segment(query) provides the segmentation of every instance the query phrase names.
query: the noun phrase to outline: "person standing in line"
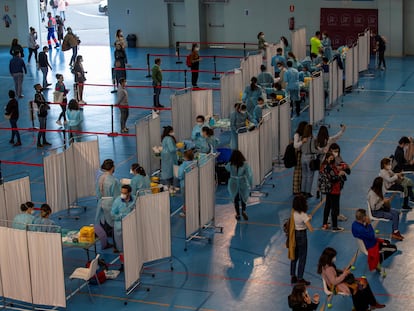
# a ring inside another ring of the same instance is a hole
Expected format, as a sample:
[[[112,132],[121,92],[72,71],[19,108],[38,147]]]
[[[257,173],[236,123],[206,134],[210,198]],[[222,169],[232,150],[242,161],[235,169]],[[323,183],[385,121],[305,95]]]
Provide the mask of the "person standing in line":
[[[67,29],[67,33],[63,39],[64,43],[64,45],[66,45],[72,49],[72,56],[69,65],[71,67],[73,67],[77,58],[78,49],[79,41],[80,43],[79,37],[75,34],[73,32],[71,27],[68,27]]]
[[[35,29],[36,28],[30,27],[30,31],[28,37],[28,47],[29,51],[28,60],[28,64],[30,64],[30,62],[32,54],[34,54],[34,57],[37,64],[38,62],[38,52],[39,46],[37,42],[37,33]]]
[[[118,42],[115,46],[114,57],[115,60],[114,65],[113,72],[114,86],[116,85],[117,89],[119,86],[119,82],[121,78],[127,79],[126,62],[126,54],[124,50]]]
[[[55,20],[56,18],[57,34],[58,40],[60,45],[62,45],[62,41],[64,40],[64,34],[65,28],[63,19],[58,15],[56,15]]]
[[[124,133],[128,133],[129,129],[126,127],[126,123],[129,115],[128,100],[128,93],[126,87],[127,83],[126,79],[120,79],[120,88],[118,89],[117,96],[117,100],[116,105],[119,106],[120,112],[120,124],[121,132]]]
[[[9,142],[11,144],[13,144],[13,146],[21,146],[21,140],[17,125],[17,123],[19,116],[19,111],[18,102],[15,97],[15,93],[13,90],[9,90],[8,94],[10,99],[7,105],[5,110],[5,114],[10,117],[9,121],[12,129],[11,138]],[[14,137],[16,137],[17,141],[18,142],[14,143]]]
[[[24,51],[22,47],[19,43],[17,38],[14,38],[12,41],[10,50],[10,54],[11,56],[15,56],[16,53],[19,52],[21,57],[24,58]]]
[[[197,81],[198,83],[199,70],[199,66],[201,59],[199,55],[199,48],[198,44],[194,43],[193,42],[192,47],[190,59],[191,63],[192,82],[192,86],[196,88],[198,88]]]
[[[303,277],[306,263],[308,243],[307,236],[307,230],[313,233],[313,228],[311,224],[312,216],[306,213],[308,209],[306,198],[302,195],[296,195],[293,200],[292,205],[292,209],[289,228],[289,238],[290,238],[290,230],[294,231],[294,239],[290,239],[289,240],[289,247],[288,256],[291,261],[290,267],[291,283],[293,284],[297,283],[306,285],[310,285],[310,282],[305,280]],[[296,274],[297,263],[298,265],[298,269]]]
[[[22,99],[24,96],[22,93],[22,86],[23,82],[24,74],[27,74],[27,70],[24,62],[21,56],[20,52],[16,51],[14,57],[10,60],[9,65],[9,71],[14,80],[15,91],[17,96]]]
[[[47,82],[48,69],[53,70],[51,66],[48,61],[48,56],[47,54],[49,50],[47,46],[44,46],[42,52],[39,53],[38,60],[38,64],[39,68],[42,72],[43,76],[43,89],[46,89],[52,84]]]
[[[242,215],[245,221],[249,220],[246,211],[246,205],[250,194],[250,190],[253,184],[253,176],[252,171],[250,166],[243,155],[239,150],[233,150],[230,158],[229,163],[226,164],[225,169],[230,173],[230,177],[228,183],[228,191],[230,195],[233,200],[236,214],[235,216],[236,220],[240,220],[240,202],[242,209]]]
[[[155,64],[152,68],[152,78],[153,82],[152,84],[154,89],[153,102],[154,107],[160,107],[160,108],[164,107],[164,106],[160,104],[160,99],[159,101],[161,91],[162,79],[162,71],[160,67],[161,63],[161,59],[160,58],[156,58],[154,62],[155,62]]]
[[[47,25],[46,27],[48,30],[47,40],[49,49],[52,49],[51,40],[53,39],[55,46],[56,50],[60,46],[58,41],[55,36],[56,24],[56,20],[53,18],[51,13],[49,12],[47,13],[48,19]]]
[[[56,123],[57,124],[61,126],[62,124],[61,120],[63,116],[64,122],[65,125],[66,123],[66,117],[67,99],[66,95],[67,95],[69,91],[65,86],[64,82],[64,78],[62,74],[56,74],[57,84],[56,82],[55,89],[55,93],[53,94],[59,94],[57,95],[56,95],[54,101],[55,103],[59,103],[62,110],[60,114]],[[60,92],[63,95],[59,95]]]
[[[76,61],[73,68],[75,85],[76,85],[76,92],[75,90],[76,95],[75,95],[78,102],[82,104],[86,104],[86,103],[83,99],[84,82],[86,81],[86,77],[85,74],[88,73],[84,70],[83,63],[83,58],[80,54],[76,57]]]
[[[378,69],[384,70],[386,69],[385,56],[384,56],[386,48],[386,42],[384,38],[381,35],[373,33],[376,46],[375,45],[374,52],[378,52]]]
[[[116,31],[115,42],[114,44],[116,48],[116,45],[119,44],[121,48],[125,53],[125,66],[128,66],[128,63],[126,51],[126,41],[123,35],[123,33],[121,29],[119,29]]]
[[[74,136],[78,137],[82,134],[78,132],[81,131],[81,127],[83,119],[82,112],[76,99],[71,99],[69,102],[68,106],[68,110],[66,111],[67,127],[69,131],[69,136],[70,142]],[[80,140],[75,138],[74,140],[76,141]],[[73,131],[77,132],[75,133],[71,132]]]
[[[303,144],[307,142],[307,138],[303,137],[305,127],[309,123],[305,121],[301,121],[298,125],[294,135],[293,144],[295,149],[297,162],[294,168],[293,179],[293,195],[297,195],[301,193],[302,179],[302,153],[301,148]]]
[[[51,145],[46,139],[46,131],[47,119],[48,111],[50,108],[42,92],[42,87],[39,83],[34,86],[36,92],[35,94],[34,101],[38,107],[38,111],[39,129],[37,143],[37,147],[40,148]]]

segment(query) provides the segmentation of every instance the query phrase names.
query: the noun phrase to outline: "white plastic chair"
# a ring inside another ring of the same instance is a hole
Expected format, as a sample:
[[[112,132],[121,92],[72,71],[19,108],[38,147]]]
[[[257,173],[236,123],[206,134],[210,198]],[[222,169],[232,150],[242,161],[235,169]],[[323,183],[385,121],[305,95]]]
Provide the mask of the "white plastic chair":
[[[371,206],[370,205],[368,201],[367,203],[367,209],[368,217],[370,218],[371,222],[376,221],[380,221],[389,222],[390,220],[391,219],[380,218],[374,217],[372,214]]]
[[[325,293],[327,297],[326,302],[326,304],[328,308],[332,308],[333,304],[332,303],[333,296],[336,294],[330,290],[329,289],[326,282],[324,278],[322,277],[323,284],[323,288],[324,292]],[[342,292],[337,292],[336,295],[339,295],[343,297],[348,296],[349,296],[349,294]]]
[[[368,252],[364,243],[361,239],[357,238],[354,239],[356,239],[359,251],[368,257]],[[380,272],[382,277],[384,278],[386,277],[386,273],[385,269],[381,264],[381,270]],[[380,255],[382,258],[383,260],[383,253],[380,253]]]
[[[81,288],[86,285],[88,288],[90,298],[93,302],[91,291],[89,285],[89,281],[93,278],[97,279],[96,280],[98,285],[99,285],[99,281],[96,273],[98,266],[98,260],[100,255],[98,253],[95,258],[91,261],[89,266],[88,268],[82,267],[80,267],[76,268],[69,278],[70,280],[75,279],[79,279],[79,283],[82,279],[84,282],[83,284],[79,286],[75,292],[70,296],[75,295],[76,291],[80,291]]]

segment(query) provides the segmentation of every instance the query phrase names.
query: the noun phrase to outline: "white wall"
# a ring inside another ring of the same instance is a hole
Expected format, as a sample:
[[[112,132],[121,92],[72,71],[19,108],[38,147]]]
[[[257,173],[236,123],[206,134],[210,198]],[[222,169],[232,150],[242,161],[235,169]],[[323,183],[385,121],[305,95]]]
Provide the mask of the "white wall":
[[[412,31],[414,30],[414,1],[412,0],[404,0],[403,7],[403,11],[404,13],[403,18],[404,40],[404,49],[405,55],[414,55],[414,42],[413,38],[414,38]]]

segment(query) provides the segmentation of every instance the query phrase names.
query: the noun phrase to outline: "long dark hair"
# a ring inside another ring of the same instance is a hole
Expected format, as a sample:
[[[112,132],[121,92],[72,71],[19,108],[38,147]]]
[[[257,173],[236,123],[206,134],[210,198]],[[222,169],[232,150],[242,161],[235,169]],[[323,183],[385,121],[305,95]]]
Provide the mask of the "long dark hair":
[[[233,150],[229,161],[231,165],[235,166],[238,168],[242,167],[244,163],[246,160],[242,153],[239,150],[235,149],[237,150]]]
[[[374,180],[372,185],[370,189],[374,192],[382,199],[384,199],[382,190],[383,186],[383,178],[381,177],[376,177]]]
[[[317,146],[321,148],[325,147],[327,144],[329,139],[329,135],[328,130],[326,126],[321,126],[318,132],[317,137]]]
[[[299,136],[303,136],[304,129],[305,127],[308,123],[307,121],[301,121],[298,126],[295,133],[299,134]]]
[[[320,256],[317,271],[318,275],[322,273],[322,269],[326,266],[335,266],[332,262],[332,260],[337,254],[336,250],[330,247],[326,247]]]
[[[250,89],[253,91],[258,89],[259,87],[257,85],[257,79],[256,77],[252,77],[251,80]]]
[[[161,141],[167,136],[171,137],[174,141],[175,144],[176,142],[176,140],[174,136],[169,135],[170,132],[174,130],[173,129],[172,126],[168,126],[170,125],[163,127],[163,132],[161,137]]]
[[[285,47],[288,47],[289,45],[288,41],[286,37],[283,36],[280,38],[283,43]]]
[[[306,286],[303,284],[296,284],[292,289],[292,291],[288,298],[290,304],[292,305],[296,305],[300,304],[304,302],[304,294],[306,291]]]
[[[300,195],[296,195],[293,200],[292,205],[293,210],[297,211],[298,212],[302,212],[306,213],[308,209],[307,201],[305,197],[303,195],[299,194]]]

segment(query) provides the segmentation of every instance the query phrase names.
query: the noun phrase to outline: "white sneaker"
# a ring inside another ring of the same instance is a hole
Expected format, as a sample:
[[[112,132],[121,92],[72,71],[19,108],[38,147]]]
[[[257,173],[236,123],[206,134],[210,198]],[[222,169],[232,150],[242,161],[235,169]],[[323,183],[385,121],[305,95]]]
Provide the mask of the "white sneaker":
[[[179,216],[181,217],[185,217],[186,216],[185,212],[180,212]]]
[[[340,215],[339,214],[337,218],[338,220],[339,221],[344,222],[348,220],[348,219],[345,215],[341,214]]]
[[[62,124],[63,123],[59,120],[57,120],[56,123],[57,124],[61,126]]]
[[[344,228],[342,227],[334,227],[330,230],[333,232],[340,232],[344,231]]]

